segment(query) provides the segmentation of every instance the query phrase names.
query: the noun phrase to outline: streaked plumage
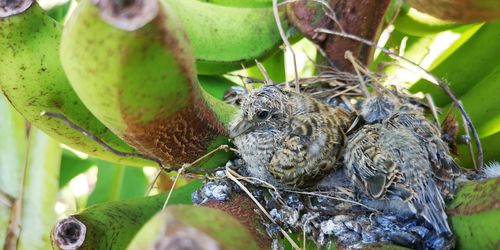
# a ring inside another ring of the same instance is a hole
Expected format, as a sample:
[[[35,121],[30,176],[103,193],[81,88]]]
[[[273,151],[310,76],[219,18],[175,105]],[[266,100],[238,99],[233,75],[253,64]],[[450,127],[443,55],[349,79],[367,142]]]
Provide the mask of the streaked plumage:
[[[255,175],[267,171],[282,184],[294,187],[310,186],[335,167],[345,142],[345,132],[351,123],[352,115],[339,108],[334,108],[320,102],[308,96],[293,92],[285,91],[273,85],[267,85],[247,95],[242,102],[242,113],[234,122],[230,129],[230,134],[242,157],[249,166],[249,171]]]
[[[362,114],[365,120],[373,122],[362,127],[348,138],[344,161],[348,174],[361,190],[370,197],[376,200],[402,201],[412,212],[425,218],[440,234],[451,235],[451,231],[447,222],[447,217],[445,213],[443,196],[453,195],[454,187],[454,182],[458,169],[449,153],[446,143],[442,141],[439,130],[424,117],[421,110],[410,104],[400,104],[395,98],[384,96],[375,96],[369,98],[363,106]],[[370,106],[374,104],[378,107]]]

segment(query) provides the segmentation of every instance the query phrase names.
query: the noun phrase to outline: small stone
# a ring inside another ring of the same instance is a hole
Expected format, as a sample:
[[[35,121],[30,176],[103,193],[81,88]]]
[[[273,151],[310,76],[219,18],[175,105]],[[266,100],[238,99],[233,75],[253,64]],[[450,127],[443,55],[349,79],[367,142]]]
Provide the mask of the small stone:
[[[337,215],[333,217],[333,221],[336,222],[343,222],[348,221],[353,219],[353,217],[348,215]]]
[[[225,171],[221,170],[215,172],[215,176],[223,178],[224,177],[226,177]],[[228,165],[232,166],[232,163],[231,165],[229,161],[226,165],[227,168]]]
[[[380,237],[380,236],[377,232],[367,231],[363,231],[362,234],[361,233],[363,243],[367,244],[370,243],[377,242]]]
[[[284,250],[284,245],[279,242],[279,240],[275,239],[272,240],[271,249],[274,250]]]
[[[326,237],[324,233],[320,233],[316,239],[316,243],[321,246],[324,246],[329,242],[328,237]]]
[[[399,230],[399,227],[391,220],[384,216],[377,216],[375,219],[375,220],[379,225],[381,227],[386,229],[387,230]]]
[[[360,240],[361,242],[361,238],[360,234],[353,232],[347,232],[343,234],[337,236],[338,241],[342,244],[347,245],[353,245],[359,243]]]
[[[356,222],[362,226],[362,227],[366,227],[370,225],[371,225],[371,221],[370,220],[367,216],[363,215],[362,216],[358,216],[356,219]]]
[[[191,197],[193,204],[202,204],[204,201],[204,197],[202,195],[201,189],[200,191],[199,189],[195,191],[191,194]]]
[[[409,227],[409,231],[415,234],[420,236],[421,238],[425,238],[429,232],[429,229],[426,228],[422,226],[415,226],[410,228]]]
[[[280,230],[278,225],[273,223],[269,224],[265,224],[266,230],[267,233],[270,238],[275,239],[279,238],[281,235],[281,230]]]
[[[336,222],[330,219],[331,220],[322,221],[320,224],[320,228],[323,233],[327,235],[333,235],[331,234],[338,235],[342,234],[344,233],[348,231],[348,230],[342,222]]]
[[[286,204],[291,207],[297,210],[301,211],[304,207],[304,205],[300,199],[300,196],[297,194],[291,193],[293,194],[288,194],[286,198]]]
[[[269,213],[272,218],[277,222],[281,222],[282,220],[282,215],[278,209],[274,208],[275,209],[272,209]]]
[[[230,187],[226,184],[222,184],[220,185],[216,183],[212,182],[206,184],[203,188],[206,197],[209,199],[220,201],[225,201],[229,199],[229,195],[231,191]]]
[[[402,231],[393,231],[389,233],[389,237],[391,241],[396,243],[397,244],[409,247],[416,247],[420,245],[421,246],[422,245],[422,241],[417,237],[411,233],[406,232]]]
[[[344,224],[348,229],[357,233],[361,233],[362,229],[360,224],[354,221],[347,221],[345,222],[344,223]]]

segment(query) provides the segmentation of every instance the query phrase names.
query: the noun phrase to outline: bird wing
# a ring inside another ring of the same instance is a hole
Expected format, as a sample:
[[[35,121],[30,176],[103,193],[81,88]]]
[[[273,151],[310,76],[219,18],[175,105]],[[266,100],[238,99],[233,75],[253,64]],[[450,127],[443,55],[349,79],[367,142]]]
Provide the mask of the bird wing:
[[[290,186],[305,186],[313,184],[312,181],[317,179],[334,167],[344,143],[345,137],[342,130],[333,117],[326,113],[313,112],[298,115],[292,118],[290,123],[291,131],[284,141],[281,149],[277,150],[271,161],[269,167],[270,173],[276,178],[282,182]]]
[[[382,125],[378,124],[373,125],[365,125],[358,131],[349,137],[344,157],[344,162],[347,169],[347,173],[358,186],[369,195],[374,198],[381,198],[386,192],[388,187],[393,180],[393,172],[395,169],[395,165],[393,161],[385,155],[382,150],[380,142]]]
[[[460,174],[460,169],[451,156],[448,145],[442,140],[440,131],[419,112],[418,112],[413,108],[402,106],[402,110],[391,117],[386,124],[390,127],[406,127],[411,131],[418,140],[420,146],[425,149],[428,158],[431,164],[434,177],[437,179],[438,185],[442,194],[446,196],[450,195],[454,192],[455,186],[454,179]]]

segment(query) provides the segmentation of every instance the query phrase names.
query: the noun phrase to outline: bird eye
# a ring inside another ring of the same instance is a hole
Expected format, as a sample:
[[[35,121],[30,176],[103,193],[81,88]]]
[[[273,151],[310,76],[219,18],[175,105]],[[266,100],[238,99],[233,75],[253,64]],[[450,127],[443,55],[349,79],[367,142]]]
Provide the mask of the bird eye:
[[[262,120],[267,118],[269,115],[269,111],[265,110],[262,110],[257,113],[257,117]]]

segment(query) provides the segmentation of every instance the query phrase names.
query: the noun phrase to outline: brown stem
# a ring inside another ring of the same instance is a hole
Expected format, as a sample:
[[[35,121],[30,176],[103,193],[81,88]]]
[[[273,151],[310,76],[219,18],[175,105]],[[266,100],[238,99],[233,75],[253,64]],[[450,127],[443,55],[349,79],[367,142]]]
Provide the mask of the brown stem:
[[[407,2],[414,8],[420,11],[442,19],[463,23],[477,22],[482,21],[487,21],[500,20],[500,1],[478,0],[408,0]]]
[[[342,31],[375,42],[378,40],[383,22],[383,18],[389,4],[390,0],[330,0],[328,7],[316,1],[299,0],[289,5],[287,13],[290,21],[294,25],[307,37],[319,45],[322,50],[326,53],[328,61],[335,67],[342,71],[352,71],[353,67],[351,63],[343,57],[345,52],[349,50],[353,53],[354,57],[361,61],[364,65],[368,65],[371,61],[373,56],[374,48],[353,40],[341,37],[316,32],[317,29],[325,28]]]

